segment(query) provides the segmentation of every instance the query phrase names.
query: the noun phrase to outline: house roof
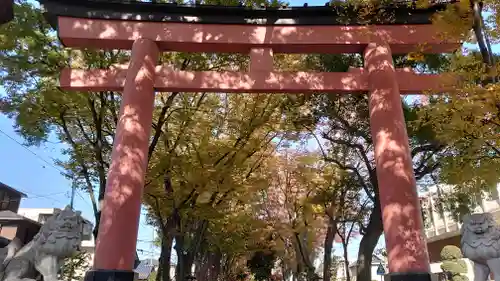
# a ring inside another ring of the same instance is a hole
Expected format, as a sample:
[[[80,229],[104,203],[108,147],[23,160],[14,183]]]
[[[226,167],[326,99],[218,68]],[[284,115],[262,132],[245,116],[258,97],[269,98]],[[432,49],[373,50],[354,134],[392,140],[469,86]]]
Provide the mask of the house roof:
[[[146,263],[148,262],[146,261],[142,261],[134,270],[134,272],[138,273],[138,280],[143,280],[148,279],[150,275],[153,271],[154,269],[154,265]]]
[[[9,210],[2,210],[4,211],[0,211],[0,221],[28,221],[32,223],[37,225],[41,225],[39,222],[35,221],[18,214],[13,212]]]
[[[10,192],[15,193],[19,195],[24,198],[28,197],[27,196],[26,194],[15,189],[9,186],[8,185],[1,182],[0,183],[0,189],[8,190]]]

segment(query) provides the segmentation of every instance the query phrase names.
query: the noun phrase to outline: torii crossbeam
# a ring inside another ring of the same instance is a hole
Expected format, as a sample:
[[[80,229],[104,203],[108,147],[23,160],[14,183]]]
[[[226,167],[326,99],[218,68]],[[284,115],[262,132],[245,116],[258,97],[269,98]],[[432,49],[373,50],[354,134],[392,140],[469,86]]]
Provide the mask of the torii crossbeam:
[[[67,69],[62,71],[60,82],[62,89],[84,91],[123,91],[122,103],[112,153],[93,270],[87,273],[86,281],[133,280],[132,267],[137,236],[140,205],[147,163],[147,151],[150,134],[155,91],[229,92],[240,93],[303,93],[314,92],[336,94],[369,94],[370,121],[375,150],[376,168],[391,280],[430,280],[429,262],[400,94],[421,94],[428,90],[447,91],[448,76],[415,74],[411,69],[394,69],[392,54],[403,54],[415,51],[430,53],[453,52],[461,43],[439,38],[437,30],[431,25],[430,16],[443,5],[422,9],[394,6],[385,9],[395,14],[392,24],[373,19],[363,25],[355,20],[339,23],[340,14],[330,7],[314,7],[252,10],[244,7],[228,7],[208,6],[184,7],[171,4],[96,2],[89,0],[43,0],[49,21],[58,28],[58,35],[62,43],[69,47],[106,49],[115,48],[132,50],[130,64],[106,69],[87,70]],[[345,73],[280,72],[273,70],[273,53],[364,53],[364,69],[351,69]],[[250,66],[247,72],[181,71],[165,65],[157,65],[159,53],[167,51],[196,52],[234,52],[250,54]]]

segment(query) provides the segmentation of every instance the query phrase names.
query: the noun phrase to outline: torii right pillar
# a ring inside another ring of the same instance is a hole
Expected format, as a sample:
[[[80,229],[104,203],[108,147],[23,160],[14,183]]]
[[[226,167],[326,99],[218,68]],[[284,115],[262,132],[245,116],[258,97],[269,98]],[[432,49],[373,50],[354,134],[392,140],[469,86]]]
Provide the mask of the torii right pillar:
[[[368,44],[364,52],[365,70],[368,74],[370,122],[372,135],[375,151],[376,170],[384,231],[388,256],[389,269],[391,281],[425,281],[430,280],[430,267],[421,211],[416,188],[416,182],[413,170],[411,155],[399,88],[391,52],[389,45],[382,42]]]

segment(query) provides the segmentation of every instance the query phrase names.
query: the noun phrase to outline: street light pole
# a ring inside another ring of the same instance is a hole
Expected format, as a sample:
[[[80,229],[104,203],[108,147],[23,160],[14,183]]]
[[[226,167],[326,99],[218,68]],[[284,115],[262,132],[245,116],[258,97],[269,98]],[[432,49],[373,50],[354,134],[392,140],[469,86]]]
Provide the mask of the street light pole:
[[[70,208],[73,209],[74,209],[74,200],[76,191],[76,187],[73,183],[71,190],[70,204]]]

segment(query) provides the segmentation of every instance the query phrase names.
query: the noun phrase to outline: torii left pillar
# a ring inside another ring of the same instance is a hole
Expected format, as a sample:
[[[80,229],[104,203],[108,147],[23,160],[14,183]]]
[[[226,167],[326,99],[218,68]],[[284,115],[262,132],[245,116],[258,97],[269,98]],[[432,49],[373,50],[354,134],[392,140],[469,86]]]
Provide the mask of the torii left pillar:
[[[131,281],[135,279],[134,264],[140,212],[140,208],[148,159],[148,148],[150,136],[154,101],[154,90],[155,70],[159,54],[159,50],[155,42],[147,39],[139,39],[133,42],[131,60],[128,69],[122,99],[120,113],[113,146],[112,156],[113,160],[109,169],[105,195],[103,203],[96,248],[93,269],[87,273],[85,280]]]

